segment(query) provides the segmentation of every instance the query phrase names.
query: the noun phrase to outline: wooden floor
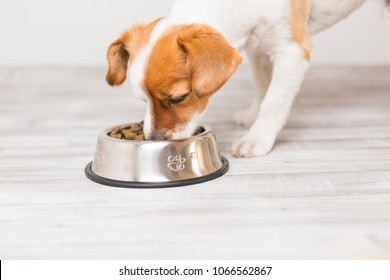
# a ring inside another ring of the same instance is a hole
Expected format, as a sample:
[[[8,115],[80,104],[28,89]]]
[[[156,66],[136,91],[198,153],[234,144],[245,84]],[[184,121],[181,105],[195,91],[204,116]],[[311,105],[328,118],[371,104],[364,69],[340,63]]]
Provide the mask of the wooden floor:
[[[118,89],[111,89],[104,83],[105,69],[21,68],[0,70],[0,259],[216,259],[249,259],[256,258],[279,259],[333,259],[390,258],[390,67],[312,68],[309,72],[286,127],[280,134],[274,151],[266,157],[250,159],[235,159],[230,156],[231,143],[244,134],[246,130],[233,124],[232,113],[251,104],[251,91],[247,68],[242,67],[231,81],[214,97],[204,121],[214,128],[223,154],[229,159],[231,167],[226,176],[211,182],[182,188],[145,190],[111,188],[88,181],[84,175],[84,166],[92,160],[97,135],[103,128],[144,118],[144,104],[132,97],[129,85]]]

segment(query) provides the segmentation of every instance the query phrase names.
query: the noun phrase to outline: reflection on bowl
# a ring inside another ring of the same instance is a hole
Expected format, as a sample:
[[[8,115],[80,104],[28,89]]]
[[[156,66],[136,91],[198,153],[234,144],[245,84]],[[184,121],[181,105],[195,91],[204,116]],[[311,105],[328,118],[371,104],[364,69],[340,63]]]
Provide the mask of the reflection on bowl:
[[[119,139],[107,136],[114,128],[107,129],[100,133],[98,140],[93,162],[89,163],[85,170],[87,177],[95,182],[107,185],[121,187],[148,188],[171,187],[187,185],[205,182],[219,177],[226,173],[228,169],[228,161],[220,155],[214,134],[208,126],[201,126],[193,136],[189,138],[159,141],[148,141]],[[118,127],[122,129],[128,128],[135,124],[127,124]]]

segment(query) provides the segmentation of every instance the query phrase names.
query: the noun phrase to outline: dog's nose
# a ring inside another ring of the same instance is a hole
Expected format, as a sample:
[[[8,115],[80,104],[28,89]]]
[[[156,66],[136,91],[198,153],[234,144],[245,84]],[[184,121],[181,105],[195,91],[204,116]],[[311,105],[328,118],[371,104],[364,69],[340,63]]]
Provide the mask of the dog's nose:
[[[167,140],[167,138],[164,132],[156,130],[157,131],[153,131],[150,135],[150,138],[148,139],[156,141],[159,140]]]

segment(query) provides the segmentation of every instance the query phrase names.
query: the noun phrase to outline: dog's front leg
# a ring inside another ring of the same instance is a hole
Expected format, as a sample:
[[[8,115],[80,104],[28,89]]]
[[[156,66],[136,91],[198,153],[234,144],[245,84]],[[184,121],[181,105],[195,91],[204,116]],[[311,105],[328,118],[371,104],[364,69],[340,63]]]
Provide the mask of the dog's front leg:
[[[259,113],[257,118],[247,134],[234,145],[232,154],[236,157],[251,157],[265,155],[271,150],[273,146],[278,133],[283,128],[288,116],[295,97],[298,92],[305,74],[308,68],[309,63],[304,54],[297,44],[291,43],[290,45],[283,48],[274,56],[273,63],[273,70],[271,83],[264,99],[261,105]]]
[[[253,87],[255,95],[252,103],[249,108],[238,111],[235,115],[234,118],[235,123],[249,127],[255,122],[259,113],[261,103],[263,100],[270,84],[272,75],[272,64],[269,56],[263,53],[256,47],[247,47],[246,51],[249,65],[250,65]]]

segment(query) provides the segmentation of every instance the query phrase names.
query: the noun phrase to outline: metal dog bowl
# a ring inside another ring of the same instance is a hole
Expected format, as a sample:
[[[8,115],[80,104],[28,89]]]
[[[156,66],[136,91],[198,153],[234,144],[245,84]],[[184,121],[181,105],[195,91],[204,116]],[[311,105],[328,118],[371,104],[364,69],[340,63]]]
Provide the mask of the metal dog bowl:
[[[220,177],[228,171],[229,165],[228,161],[220,155],[214,134],[208,126],[201,126],[198,133],[190,138],[160,141],[137,141],[112,138],[108,134],[113,128],[105,130],[99,134],[94,160],[86,166],[85,171],[87,177],[91,180],[101,184],[118,187],[137,188],[147,188],[174,187],[195,184],[205,182]],[[130,127],[130,124],[119,126],[122,128]]]

